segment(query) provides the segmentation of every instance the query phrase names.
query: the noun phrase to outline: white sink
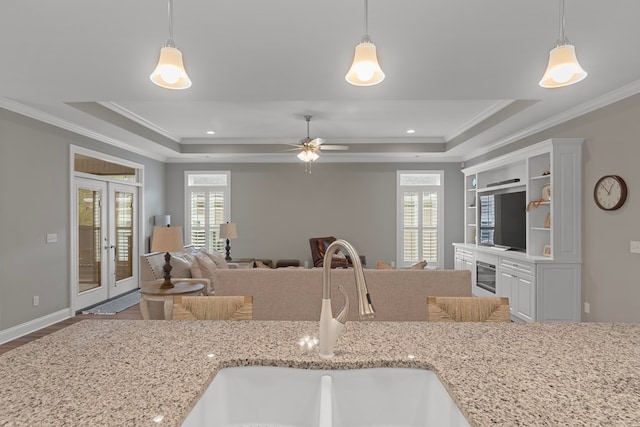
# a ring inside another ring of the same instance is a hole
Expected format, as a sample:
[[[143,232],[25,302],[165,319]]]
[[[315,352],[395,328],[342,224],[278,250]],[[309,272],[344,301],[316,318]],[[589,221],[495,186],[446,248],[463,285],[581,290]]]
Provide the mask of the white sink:
[[[344,370],[312,370],[271,367],[239,367],[220,370],[209,387],[183,423],[183,427],[217,426],[226,427],[339,427],[407,426],[468,427],[468,423],[433,372],[419,369],[387,368]]]

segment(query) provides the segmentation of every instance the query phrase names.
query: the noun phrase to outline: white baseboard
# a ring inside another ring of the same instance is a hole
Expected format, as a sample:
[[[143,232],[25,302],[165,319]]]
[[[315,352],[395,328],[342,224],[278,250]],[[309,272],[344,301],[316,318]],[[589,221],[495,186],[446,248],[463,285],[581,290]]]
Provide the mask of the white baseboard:
[[[67,308],[30,321],[10,328],[5,330],[0,331],[0,344],[2,344],[23,336],[71,317],[69,308]]]

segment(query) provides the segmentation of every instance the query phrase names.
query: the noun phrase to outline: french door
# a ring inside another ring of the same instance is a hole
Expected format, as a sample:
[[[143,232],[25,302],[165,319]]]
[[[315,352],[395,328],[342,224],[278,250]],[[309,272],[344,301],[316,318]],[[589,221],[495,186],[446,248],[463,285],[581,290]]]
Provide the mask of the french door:
[[[74,221],[76,233],[75,246],[75,281],[74,285],[75,299],[74,310],[77,311],[134,289],[138,287],[137,272],[138,237],[137,216],[138,187],[130,185],[83,178],[74,178],[75,212]]]

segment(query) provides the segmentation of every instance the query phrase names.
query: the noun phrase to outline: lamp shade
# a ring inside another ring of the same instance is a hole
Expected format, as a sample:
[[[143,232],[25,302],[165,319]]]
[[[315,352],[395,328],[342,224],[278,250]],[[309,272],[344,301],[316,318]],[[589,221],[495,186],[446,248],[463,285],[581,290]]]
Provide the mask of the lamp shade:
[[[159,86],[170,89],[186,89],[190,87],[192,83],[187,74],[183,64],[182,55],[180,50],[171,46],[163,46],[161,50],[157,66],[150,76],[152,82]]]
[[[226,223],[220,225],[220,237],[224,239],[234,239],[238,237],[237,228],[236,223]]]
[[[577,59],[574,46],[570,44],[565,44],[557,46],[550,51],[548,66],[539,84],[543,88],[556,88],[570,85],[581,81],[587,76],[587,72],[580,66]]]
[[[356,46],[355,50],[354,59],[350,69],[345,77],[346,81],[351,84],[357,86],[370,86],[378,84],[384,80],[385,75],[380,66],[377,59],[376,47],[371,41],[363,41]]]
[[[151,250],[153,252],[178,252],[184,250],[183,235],[183,231],[181,226],[169,227],[162,227],[156,226],[154,229]]]
[[[170,215],[155,215],[154,220],[154,225],[157,226],[164,227],[169,226],[171,222]]]

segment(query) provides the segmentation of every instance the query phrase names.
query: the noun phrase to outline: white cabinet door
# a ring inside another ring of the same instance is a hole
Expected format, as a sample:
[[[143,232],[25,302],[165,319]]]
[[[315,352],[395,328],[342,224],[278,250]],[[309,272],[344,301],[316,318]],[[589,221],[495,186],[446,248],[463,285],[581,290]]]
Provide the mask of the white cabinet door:
[[[513,316],[517,311],[517,301],[516,297],[517,293],[517,287],[515,284],[515,278],[513,275],[503,271],[501,271],[499,275],[498,284],[498,295],[501,297],[505,297],[509,298],[510,312]]]
[[[524,320],[529,322],[533,322],[535,318],[535,279],[531,276],[519,274],[520,275],[514,277],[514,282],[513,282],[515,289],[516,310],[515,315]]]

